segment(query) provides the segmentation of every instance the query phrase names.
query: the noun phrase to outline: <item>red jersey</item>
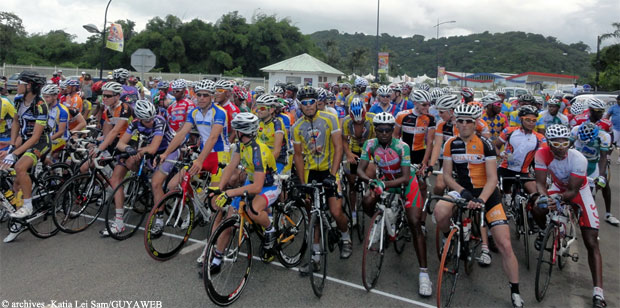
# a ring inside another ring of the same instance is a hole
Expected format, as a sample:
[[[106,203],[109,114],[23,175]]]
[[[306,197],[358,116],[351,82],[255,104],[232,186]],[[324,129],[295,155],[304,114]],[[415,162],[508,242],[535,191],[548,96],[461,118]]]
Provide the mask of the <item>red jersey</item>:
[[[240,109],[233,103],[229,101],[224,102],[226,103],[219,105],[226,110],[228,123],[228,129],[229,135],[232,130],[231,124],[232,120],[236,115],[240,113]]]
[[[589,121],[589,113],[585,113],[575,116],[571,122],[572,125],[574,123],[573,127],[578,126],[585,122]],[[604,118],[595,123],[595,124],[606,132],[611,134],[612,122],[608,119],[604,119]]]
[[[174,131],[178,131],[183,125],[186,121],[187,116],[190,111],[195,108],[195,104],[189,100],[184,98],[184,99],[177,101],[173,103],[167,108],[168,116],[167,120],[170,126]]]

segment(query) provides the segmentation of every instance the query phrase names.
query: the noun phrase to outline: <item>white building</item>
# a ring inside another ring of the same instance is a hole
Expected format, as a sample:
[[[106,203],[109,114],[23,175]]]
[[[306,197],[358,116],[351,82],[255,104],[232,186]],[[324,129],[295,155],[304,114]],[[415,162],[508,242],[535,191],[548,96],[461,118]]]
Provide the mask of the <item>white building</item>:
[[[280,62],[261,68],[262,71],[269,73],[269,88],[273,87],[278,81],[288,83],[317,86],[327,82],[336,82],[338,77],[344,75],[344,73],[317,59],[305,53]]]

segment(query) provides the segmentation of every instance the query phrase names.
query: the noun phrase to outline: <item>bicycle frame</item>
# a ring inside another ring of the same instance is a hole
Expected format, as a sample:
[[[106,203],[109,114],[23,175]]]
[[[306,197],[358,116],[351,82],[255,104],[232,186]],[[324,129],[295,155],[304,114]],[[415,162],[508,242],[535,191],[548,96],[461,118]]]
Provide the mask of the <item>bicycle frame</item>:
[[[567,224],[571,224],[574,230],[576,230],[575,221],[577,219],[579,219],[579,211],[577,215],[577,218],[573,217],[572,209],[568,208],[573,206],[569,204],[563,206],[559,205],[557,210],[550,211],[547,217],[548,217],[549,222],[554,224],[554,232],[556,232],[556,236],[553,244],[552,260],[552,264],[556,264],[558,254],[563,257],[565,251],[567,251],[570,247],[577,239],[576,235],[569,239],[565,247],[559,246],[559,241],[566,237],[565,233],[561,232],[561,226],[567,231]]]

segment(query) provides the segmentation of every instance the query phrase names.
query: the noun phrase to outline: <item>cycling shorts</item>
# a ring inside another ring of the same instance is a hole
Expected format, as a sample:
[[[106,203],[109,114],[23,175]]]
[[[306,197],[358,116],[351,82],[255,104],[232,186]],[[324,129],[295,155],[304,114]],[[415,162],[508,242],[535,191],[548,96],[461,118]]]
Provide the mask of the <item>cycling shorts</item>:
[[[348,174],[355,175],[357,175],[357,168],[358,164],[357,162],[355,163],[348,163],[349,169],[348,167],[349,171]],[[354,152],[352,153],[359,157],[361,156],[361,152]]]
[[[209,172],[211,175],[211,182],[219,182],[221,178],[222,174],[222,169],[219,169],[218,165],[220,162],[226,164],[230,163],[230,154],[227,152],[211,152],[203,162],[202,170]]]
[[[598,230],[600,221],[597,208],[591,190],[587,186],[581,188],[578,193],[570,202],[574,203],[580,207],[582,212],[579,220],[579,224],[581,228],[585,228],[589,229]],[[559,188],[553,183],[548,191],[548,195],[549,195],[565,192]]]
[[[9,147],[9,142],[10,144],[11,138],[9,137],[5,138],[0,138],[0,146],[3,146],[0,149],[0,151],[7,151]]]
[[[486,224],[490,229],[496,226],[503,225],[507,225],[508,221],[501,202],[501,195],[498,188],[495,188],[493,192],[486,202],[485,205],[485,218]],[[483,189],[479,188],[472,191],[473,197],[479,197]]]
[[[44,132],[37,143],[21,155],[29,157],[33,160],[33,167],[37,164],[39,159],[43,157],[50,151],[51,147],[50,136]]]
[[[51,144],[51,152],[54,153],[63,149],[64,148],[66,144],[66,140],[62,138],[58,138],[54,140],[53,140]]]
[[[414,206],[421,209],[423,205],[421,193],[419,187],[418,181],[416,176],[410,176],[409,182],[407,186],[406,195],[405,209],[411,208]]]
[[[168,176],[173,169],[174,167],[174,162],[165,161],[161,163],[155,168],[155,171],[158,171],[162,173],[167,176]],[[178,160],[180,153],[178,149],[168,155],[166,159],[167,160]]]
[[[425,152],[427,150],[417,150],[415,151],[411,151],[411,164],[421,164],[424,158]]]
[[[524,173],[518,172],[505,168],[500,167],[499,169],[498,167],[498,176],[503,177],[515,177],[517,174],[521,177],[530,177],[529,173]],[[507,191],[515,182],[515,180],[509,179],[510,180],[503,179],[502,182],[503,183],[502,187],[504,191]],[[530,182],[532,181],[527,181]],[[527,182],[522,182],[525,183]]]
[[[281,187],[277,185],[273,186],[263,187],[260,194],[256,195],[265,199],[267,205],[266,208],[267,208],[276,202],[281,192]],[[243,197],[239,196],[234,198],[231,205],[237,210]],[[244,186],[250,185],[252,183],[246,179]],[[253,196],[249,201],[253,200]]]
[[[305,170],[305,183],[311,184],[313,180],[318,183],[322,183],[324,179],[331,175],[329,170],[322,171],[312,170]],[[338,187],[337,192],[330,188],[325,189],[325,195],[327,198],[334,197],[339,197],[341,192],[339,173],[336,176],[336,183],[338,183]]]

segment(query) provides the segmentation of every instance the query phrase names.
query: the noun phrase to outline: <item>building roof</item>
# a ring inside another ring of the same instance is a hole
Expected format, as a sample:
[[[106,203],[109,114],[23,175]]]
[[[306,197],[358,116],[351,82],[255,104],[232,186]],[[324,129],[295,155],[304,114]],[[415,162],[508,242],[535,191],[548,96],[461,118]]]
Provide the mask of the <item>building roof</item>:
[[[261,68],[262,71],[269,72],[302,72],[321,73],[335,75],[344,75],[344,73],[321,61],[313,57],[306,53],[302,54],[274,64]]]
[[[551,73],[533,72],[526,72],[519,74],[506,78],[507,80],[529,75],[535,76],[548,77],[555,78],[570,79],[575,80],[579,78],[579,76],[573,75],[555,74]]]

